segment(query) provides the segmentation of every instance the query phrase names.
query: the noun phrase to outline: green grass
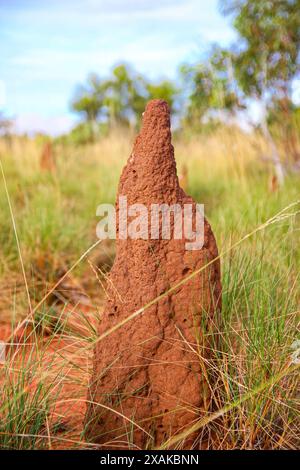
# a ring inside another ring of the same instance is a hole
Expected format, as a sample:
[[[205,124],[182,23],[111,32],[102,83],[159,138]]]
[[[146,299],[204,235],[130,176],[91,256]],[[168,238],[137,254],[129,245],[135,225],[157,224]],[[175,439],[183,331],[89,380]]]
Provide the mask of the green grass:
[[[270,218],[299,199],[299,175],[288,176],[284,186],[275,192],[269,192],[268,181],[272,170],[257,160],[256,149],[259,142],[262,152],[266,145],[256,137],[224,132],[219,135],[188,141],[174,142],[179,171],[184,162],[188,168],[188,191],[196,200],[205,204],[205,211],[215,233],[221,255],[223,294],[222,316],[212,331],[218,340],[212,344],[213,360],[206,365],[212,382],[215,415],[210,414],[197,423],[200,439],[210,436],[209,447],[228,449],[234,448],[251,449],[299,448],[298,374],[292,361],[292,344],[299,336],[300,275],[299,216],[300,205],[294,205],[272,223],[261,226]],[[130,138],[109,136],[93,146],[76,149],[60,147],[56,148],[57,170],[54,175],[40,171],[38,161],[40,148],[38,143],[27,141],[9,148],[2,146],[0,153],[20,242],[20,247],[33,307],[40,301],[58,279],[61,269],[67,270],[82,257],[72,273],[79,283],[96,284],[97,289],[88,291],[92,303],[100,294],[101,287],[83,254],[96,240],[95,229],[97,223],[96,206],[102,202],[113,202],[121,169],[130,151]],[[53,430],[62,416],[57,417],[53,428],[46,423],[58,399],[57,390],[62,382],[72,383],[76,391],[87,385],[88,371],[76,363],[76,356],[88,358],[97,339],[93,322],[85,321],[86,335],[65,327],[64,305],[52,312],[52,306],[43,302],[35,313],[32,353],[23,357],[23,367],[13,356],[1,370],[2,382],[0,444],[2,448],[36,448],[51,447],[59,439]],[[28,315],[28,306],[14,233],[4,187],[0,184],[0,321],[23,318]],[[64,355],[59,347],[54,359],[59,369],[54,377],[49,363],[41,375],[36,364],[42,364],[46,353],[45,348],[37,339],[41,324],[50,327],[53,317],[60,327],[51,329],[47,344],[62,338],[81,347],[70,355]],[[70,448],[85,444],[80,437],[72,439],[67,432],[62,435]],[[173,447],[181,447],[189,430],[182,435],[171,437]],[[69,372],[68,367],[81,374],[81,379]],[[33,375],[35,384],[32,392],[31,384]],[[101,244],[94,251],[101,252]],[[86,256],[92,261],[92,252]],[[53,378],[49,384],[48,375]]]
[[[3,378],[4,384],[1,389],[1,403],[0,412],[1,416],[0,435],[0,449],[28,449],[45,448],[47,444],[45,437],[47,434],[47,419],[50,409],[50,397],[51,385],[47,385],[41,376],[39,368],[41,363],[36,360],[36,355],[33,354],[34,348],[31,348],[30,354],[26,355],[24,350],[21,355],[17,362],[14,353],[9,354],[6,365],[3,370]]]

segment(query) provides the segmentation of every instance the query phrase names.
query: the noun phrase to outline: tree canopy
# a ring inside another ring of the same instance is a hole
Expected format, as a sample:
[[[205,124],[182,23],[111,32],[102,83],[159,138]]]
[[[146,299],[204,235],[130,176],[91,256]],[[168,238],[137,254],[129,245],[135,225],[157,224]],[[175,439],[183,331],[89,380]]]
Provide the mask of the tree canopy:
[[[182,124],[197,127],[208,119],[217,121],[227,116],[236,116],[240,111],[245,109],[251,100],[259,100],[264,107],[267,121],[274,122],[284,114],[287,136],[290,119],[297,107],[293,102],[293,85],[299,77],[300,21],[300,0],[220,0],[220,8],[223,14],[229,17],[237,34],[237,38],[230,47],[225,48],[218,45],[212,45],[204,56],[193,64],[185,64],[180,67],[181,86],[176,82],[164,79],[153,83],[127,64],[119,64],[113,68],[109,77],[101,78],[95,74],[89,76],[86,84],[78,87],[70,107],[77,113],[91,126],[101,122],[110,127],[118,125],[137,126],[147,101],[154,98],[162,98],[168,102],[173,113],[177,112]],[[293,140],[289,133],[289,141]]]
[[[279,98],[291,99],[291,83],[299,74],[300,21],[300,0],[222,0],[221,5],[222,10],[225,14],[233,16],[233,24],[239,36],[239,41],[234,45],[236,52],[235,72],[242,90],[248,95],[262,97],[266,93],[270,100]]]
[[[124,125],[137,125],[144,110],[147,101],[154,98],[164,98],[173,110],[177,90],[174,84],[168,80],[163,80],[160,82],[154,83],[147,81],[145,77],[134,70],[129,66],[125,64],[119,64],[113,68],[110,77],[103,79],[94,74],[88,78],[87,85],[78,87],[75,96],[71,102],[71,109],[76,112],[82,115],[86,121],[92,122],[100,119],[107,122],[109,126]]]

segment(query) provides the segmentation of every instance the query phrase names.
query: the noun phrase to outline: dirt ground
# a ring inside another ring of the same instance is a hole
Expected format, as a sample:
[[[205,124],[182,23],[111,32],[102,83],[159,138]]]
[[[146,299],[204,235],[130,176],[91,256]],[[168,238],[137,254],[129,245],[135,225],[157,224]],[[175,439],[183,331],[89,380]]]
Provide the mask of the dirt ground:
[[[33,393],[39,381],[42,381],[45,387],[49,386],[50,411],[47,417],[44,429],[39,440],[42,448],[51,449],[58,449],[83,448],[91,446],[91,444],[85,443],[81,435],[83,428],[83,421],[86,408],[86,397],[91,364],[92,350],[88,341],[88,332],[83,328],[79,331],[75,329],[76,315],[73,311],[72,322],[75,334],[69,332],[50,336],[47,332],[37,334],[27,325],[25,328],[21,327],[14,335],[9,322],[0,322],[0,341],[6,342],[10,340],[12,345],[6,347],[6,364],[0,364],[0,380],[3,396],[5,397],[4,387],[8,387],[7,373],[9,369],[9,374],[17,378],[25,369],[25,383]],[[86,310],[85,314],[89,317],[89,321],[96,322],[93,312]]]

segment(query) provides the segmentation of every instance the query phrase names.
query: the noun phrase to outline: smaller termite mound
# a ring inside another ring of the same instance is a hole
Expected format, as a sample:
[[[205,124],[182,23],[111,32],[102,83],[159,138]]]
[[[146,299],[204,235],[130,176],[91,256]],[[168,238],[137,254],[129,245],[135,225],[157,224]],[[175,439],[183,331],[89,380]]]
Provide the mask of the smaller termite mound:
[[[181,170],[181,171],[178,176],[180,186],[185,192],[188,186],[188,169],[186,165],[187,164],[183,164]]]
[[[50,141],[44,144],[41,154],[40,159],[40,167],[42,171],[47,171],[53,174],[56,170],[56,163],[52,144]]]
[[[174,286],[195,271],[199,271],[197,275],[146,308],[137,316],[98,341],[95,348],[92,375],[89,388],[85,427],[87,439],[100,444],[102,448],[113,449],[122,448],[143,449],[161,445],[172,436],[183,431],[210,408],[210,388],[208,384],[207,361],[211,344],[205,334],[213,322],[217,322],[217,314],[220,309],[221,285],[217,246],[210,225],[204,219],[204,243],[202,248],[192,251],[186,249],[186,239],[164,239],[160,236],[156,239],[120,239],[118,217],[121,208],[117,202],[117,230],[116,257],[109,276],[107,301],[98,329],[98,337],[124,322],[131,315]],[[126,196],[128,205],[142,204],[150,210],[152,204],[178,205],[182,209],[186,203],[190,205],[195,216],[196,204],[179,186],[173,147],[171,143],[170,115],[167,103],[161,100],[153,100],[147,105],[143,118],[142,129],[134,144],[133,151],[121,175],[117,197]],[[198,436],[193,434],[181,444],[184,449],[199,445]],[[174,219],[171,219],[171,227],[174,234]]]

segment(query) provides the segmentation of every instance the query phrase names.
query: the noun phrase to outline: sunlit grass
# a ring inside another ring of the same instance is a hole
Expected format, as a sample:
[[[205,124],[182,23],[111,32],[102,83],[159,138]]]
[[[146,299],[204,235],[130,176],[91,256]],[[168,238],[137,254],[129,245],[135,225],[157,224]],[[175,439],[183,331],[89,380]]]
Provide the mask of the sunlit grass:
[[[299,448],[298,395],[298,378],[295,364],[291,363],[293,341],[298,337],[300,294],[299,204],[291,205],[299,199],[299,175],[288,176],[284,187],[275,192],[269,191],[269,180],[273,170],[258,160],[260,152],[266,152],[265,143],[256,136],[245,135],[237,131],[220,130],[216,135],[174,141],[179,172],[184,164],[188,169],[187,191],[200,202],[204,202],[206,214],[216,235],[221,256],[223,291],[222,315],[211,331],[211,359],[206,365],[213,393],[213,410],[194,424],[200,434],[195,446],[222,449]],[[94,446],[85,442],[82,423],[93,348],[97,338],[96,327],[101,309],[94,301],[103,297],[100,274],[92,256],[102,251],[101,244],[86,252],[95,243],[96,207],[102,202],[113,202],[121,169],[130,153],[131,137],[123,135],[109,136],[94,145],[80,148],[56,147],[57,172],[53,174],[41,171],[39,165],[41,143],[28,140],[13,142],[11,148],[1,141],[0,154],[20,244],[20,249],[34,312],[34,322],[27,339],[33,345],[19,346],[19,353],[11,352],[1,369],[0,448],[70,448]],[[0,184],[0,290],[0,322],[11,321],[15,330],[19,320],[30,316],[18,251],[4,186]],[[65,273],[72,275],[81,286],[85,283],[91,306],[88,316],[81,311],[81,306],[71,301],[51,305],[51,294],[61,287]],[[81,404],[76,431],[69,429],[67,424],[70,414],[61,402]],[[171,437],[165,445],[181,448],[192,429]],[[285,215],[264,226],[265,222],[288,206]],[[72,387],[61,398],[61,388]],[[42,339],[41,331],[48,335]]]

